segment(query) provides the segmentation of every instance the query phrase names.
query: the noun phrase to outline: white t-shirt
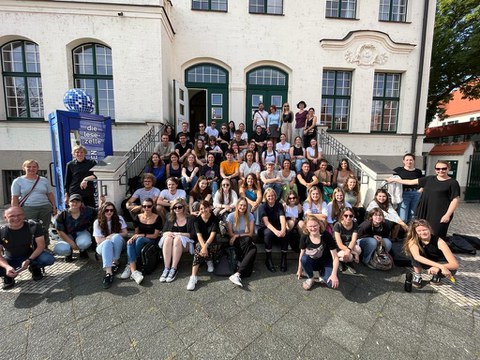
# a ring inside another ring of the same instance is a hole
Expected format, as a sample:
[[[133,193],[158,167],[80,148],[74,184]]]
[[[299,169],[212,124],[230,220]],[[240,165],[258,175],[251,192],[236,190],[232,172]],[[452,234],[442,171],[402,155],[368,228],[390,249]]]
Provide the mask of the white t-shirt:
[[[248,174],[253,173],[255,174],[260,173],[261,169],[258,163],[254,162],[252,164],[249,168],[249,166],[246,161],[240,165],[240,169],[239,169],[241,176],[246,177]]]
[[[285,142],[285,144],[283,144],[280,142],[279,141],[276,145],[276,148],[277,152],[281,152],[282,151],[286,153],[288,153],[291,146],[290,145],[288,142]]]
[[[94,221],[93,228],[93,236],[100,237],[106,237],[107,235],[102,234],[102,232],[99,225],[98,219]],[[119,219],[121,227],[121,229],[123,229],[127,228],[127,225],[124,219],[121,215],[119,215]],[[108,226],[110,232],[111,230],[111,221],[108,221]]]
[[[186,192],[182,189],[177,189],[175,194],[171,194],[169,190],[167,189],[165,189],[161,191],[159,197],[163,199],[164,200],[170,201],[170,202],[178,198],[182,198],[186,199],[187,197]]]

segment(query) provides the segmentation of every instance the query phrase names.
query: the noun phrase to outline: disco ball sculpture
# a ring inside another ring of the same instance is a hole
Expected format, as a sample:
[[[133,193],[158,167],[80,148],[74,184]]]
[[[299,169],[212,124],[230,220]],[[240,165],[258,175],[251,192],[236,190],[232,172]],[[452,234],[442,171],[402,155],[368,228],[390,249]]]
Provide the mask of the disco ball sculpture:
[[[74,88],[69,90],[65,93],[63,101],[65,106],[69,111],[73,111],[83,113],[92,113],[94,110],[94,103],[93,98],[84,91],[83,89]]]

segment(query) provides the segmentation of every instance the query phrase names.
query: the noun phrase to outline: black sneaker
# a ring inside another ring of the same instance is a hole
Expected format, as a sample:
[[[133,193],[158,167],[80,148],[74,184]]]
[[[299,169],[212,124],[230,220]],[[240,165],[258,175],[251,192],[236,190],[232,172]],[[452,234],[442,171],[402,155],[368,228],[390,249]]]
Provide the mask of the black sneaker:
[[[422,283],[422,277],[420,276],[421,277],[414,276],[412,282],[413,287],[420,288],[421,288],[423,284]]]
[[[4,281],[2,288],[3,290],[7,290],[13,288],[15,284],[15,279],[7,276],[3,277]]]
[[[32,275],[32,279],[35,281],[41,280],[43,277],[42,271],[41,268],[34,266],[29,266],[29,270]]]
[[[69,255],[65,256],[65,262],[70,263],[74,261],[73,256],[73,255],[71,252]]]
[[[111,274],[106,274],[104,278],[103,279],[103,288],[106,289],[110,288],[113,282],[113,275]]]
[[[89,256],[87,250],[82,250],[84,251],[80,251],[79,257],[82,259],[89,259]]]
[[[405,281],[404,288],[406,292],[411,292],[412,290],[412,286],[413,274],[411,272],[407,272]]]
[[[441,276],[437,275],[433,275],[430,281],[432,283],[433,283],[437,284],[441,282],[441,280],[442,276],[440,275]]]
[[[111,268],[112,269],[112,273],[115,274],[118,272],[119,268],[118,264],[113,264]]]

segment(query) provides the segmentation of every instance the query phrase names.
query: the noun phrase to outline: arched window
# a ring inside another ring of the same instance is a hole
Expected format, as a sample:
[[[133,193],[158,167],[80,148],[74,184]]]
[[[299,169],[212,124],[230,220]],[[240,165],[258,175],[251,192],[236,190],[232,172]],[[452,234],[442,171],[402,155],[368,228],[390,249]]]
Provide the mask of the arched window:
[[[112,68],[112,56],[111,49],[101,44],[90,43],[79,46],[73,50],[74,80],[74,87],[82,89],[94,98],[95,102],[95,113],[104,116],[109,116],[113,119],[115,118],[114,95]]]
[[[9,43],[1,47],[2,61],[2,70],[6,103],[7,119],[44,119],[43,98],[40,69],[39,48],[37,44],[29,41],[18,40]]]

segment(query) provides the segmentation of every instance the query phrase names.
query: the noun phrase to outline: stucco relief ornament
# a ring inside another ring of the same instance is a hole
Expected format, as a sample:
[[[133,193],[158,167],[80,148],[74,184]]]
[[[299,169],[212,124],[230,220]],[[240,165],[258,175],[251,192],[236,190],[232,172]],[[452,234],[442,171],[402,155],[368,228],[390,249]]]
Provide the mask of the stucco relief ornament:
[[[360,66],[364,66],[368,67],[372,66],[376,64],[378,65],[382,65],[386,62],[388,58],[387,54],[383,53],[381,54],[377,51],[376,47],[372,44],[367,43],[359,47],[354,53],[350,51],[346,51],[345,57],[346,61],[350,63],[355,63]]]

